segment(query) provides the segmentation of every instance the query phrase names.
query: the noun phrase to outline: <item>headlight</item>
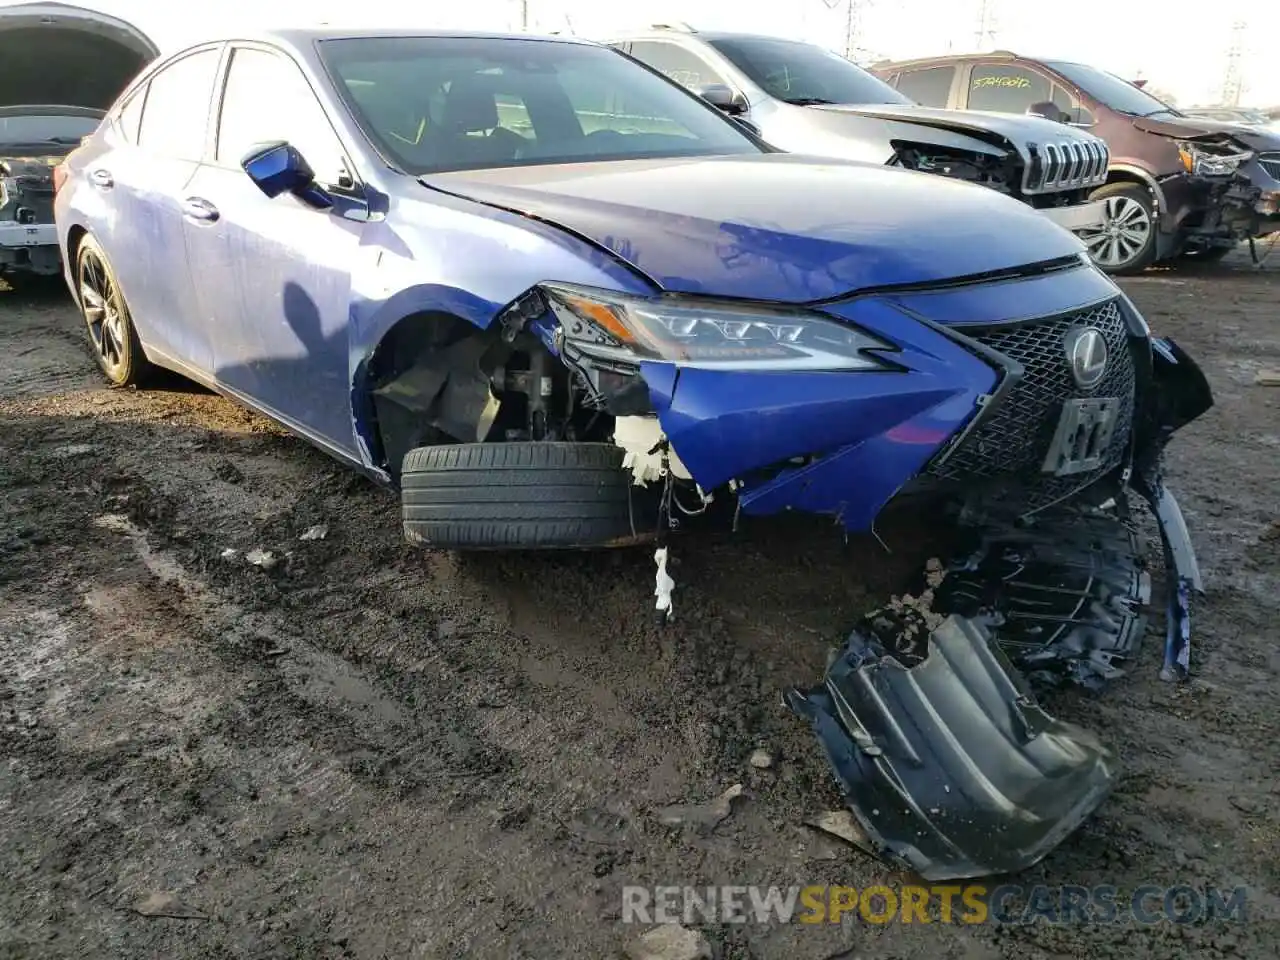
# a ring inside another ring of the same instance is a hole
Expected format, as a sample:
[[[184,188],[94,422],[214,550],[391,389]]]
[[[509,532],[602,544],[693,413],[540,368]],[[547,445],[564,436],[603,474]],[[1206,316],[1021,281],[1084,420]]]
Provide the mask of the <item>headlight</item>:
[[[1179,153],[1186,171],[1194,175],[1212,177],[1230,176],[1236,172],[1241,164],[1252,158],[1253,154],[1248,152],[1226,154],[1209,152],[1201,145],[1190,142],[1178,142]]]
[[[683,298],[650,299],[573,285],[547,284],[541,287],[563,331],[565,342],[585,354],[606,361],[633,363],[643,360],[663,360],[689,367],[764,370],[874,370],[897,369],[893,364],[872,355],[872,351],[894,350],[893,346],[853,326],[798,308],[774,308]]]

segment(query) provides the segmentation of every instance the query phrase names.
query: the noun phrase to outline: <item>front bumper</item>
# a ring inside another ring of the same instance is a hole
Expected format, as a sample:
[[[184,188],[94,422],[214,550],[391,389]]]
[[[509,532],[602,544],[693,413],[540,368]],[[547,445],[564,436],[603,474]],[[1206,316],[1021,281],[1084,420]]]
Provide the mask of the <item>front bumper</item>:
[[[891,863],[934,881],[1022,871],[1037,862],[1069,835],[1104,801],[1116,776],[1115,757],[1092,734],[1051,718],[1035,701],[1032,687],[1073,682],[1094,690],[1121,672],[1118,664],[1134,656],[1143,637],[1150,584],[1128,513],[1126,479],[1151,505],[1163,542],[1169,607],[1163,678],[1185,678],[1190,664],[1190,597],[1203,589],[1184,520],[1159,471],[1163,450],[1171,434],[1212,406],[1210,388],[1196,365],[1171,341],[1155,340],[1144,399],[1136,412],[1132,462],[1093,493],[1100,504],[1072,503],[1045,512],[1028,525],[996,517],[977,517],[968,544],[949,565],[935,565],[923,572],[916,596],[905,596],[865,618],[816,690],[791,690],[786,702],[813,725],[861,832],[861,847]]]
[[[1073,232],[1100,229],[1107,223],[1105,200],[1097,200],[1068,206],[1045,208],[1040,209],[1041,214],[1068,230]]]

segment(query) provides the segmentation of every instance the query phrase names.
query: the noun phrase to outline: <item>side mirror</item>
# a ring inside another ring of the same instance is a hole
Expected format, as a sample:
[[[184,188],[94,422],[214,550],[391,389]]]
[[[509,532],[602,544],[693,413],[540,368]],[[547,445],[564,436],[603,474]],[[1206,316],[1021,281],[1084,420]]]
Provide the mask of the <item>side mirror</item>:
[[[1071,117],[1067,112],[1062,110],[1052,102],[1046,101],[1033,104],[1027,108],[1026,115],[1040,116],[1051,121],[1061,123],[1070,123]]]
[[[332,206],[332,199],[325,190],[316,184],[313,170],[297,149],[284,140],[255,146],[241,161],[242,169],[266,196],[273,199],[287,192],[296,196],[305,203],[318,209],[327,209]]]
[[[724,84],[706,84],[695,88],[694,92],[712,106],[731,116],[738,116],[745,113],[748,108],[748,104],[744,97]]]

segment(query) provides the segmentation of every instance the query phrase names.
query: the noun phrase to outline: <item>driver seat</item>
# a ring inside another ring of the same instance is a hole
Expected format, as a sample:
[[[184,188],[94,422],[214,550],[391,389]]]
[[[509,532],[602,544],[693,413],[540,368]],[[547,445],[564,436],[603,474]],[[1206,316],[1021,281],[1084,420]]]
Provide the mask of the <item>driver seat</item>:
[[[526,141],[518,134],[501,126],[496,100],[497,88],[491,77],[478,74],[471,74],[454,79],[445,98],[439,132],[438,154],[466,165],[507,162],[514,160]]]

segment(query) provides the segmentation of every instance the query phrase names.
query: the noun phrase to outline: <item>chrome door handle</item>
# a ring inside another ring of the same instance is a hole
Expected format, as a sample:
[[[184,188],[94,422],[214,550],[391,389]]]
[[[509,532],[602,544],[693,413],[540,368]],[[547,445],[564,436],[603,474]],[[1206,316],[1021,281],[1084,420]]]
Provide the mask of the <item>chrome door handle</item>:
[[[104,189],[108,189],[112,187],[114,183],[112,175],[109,171],[102,169],[95,169],[89,175],[89,179],[94,185]]]
[[[205,222],[214,222],[219,219],[220,214],[216,207],[205,199],[197,197],[189,197],[181,203],[183,215],[189,219]]]

